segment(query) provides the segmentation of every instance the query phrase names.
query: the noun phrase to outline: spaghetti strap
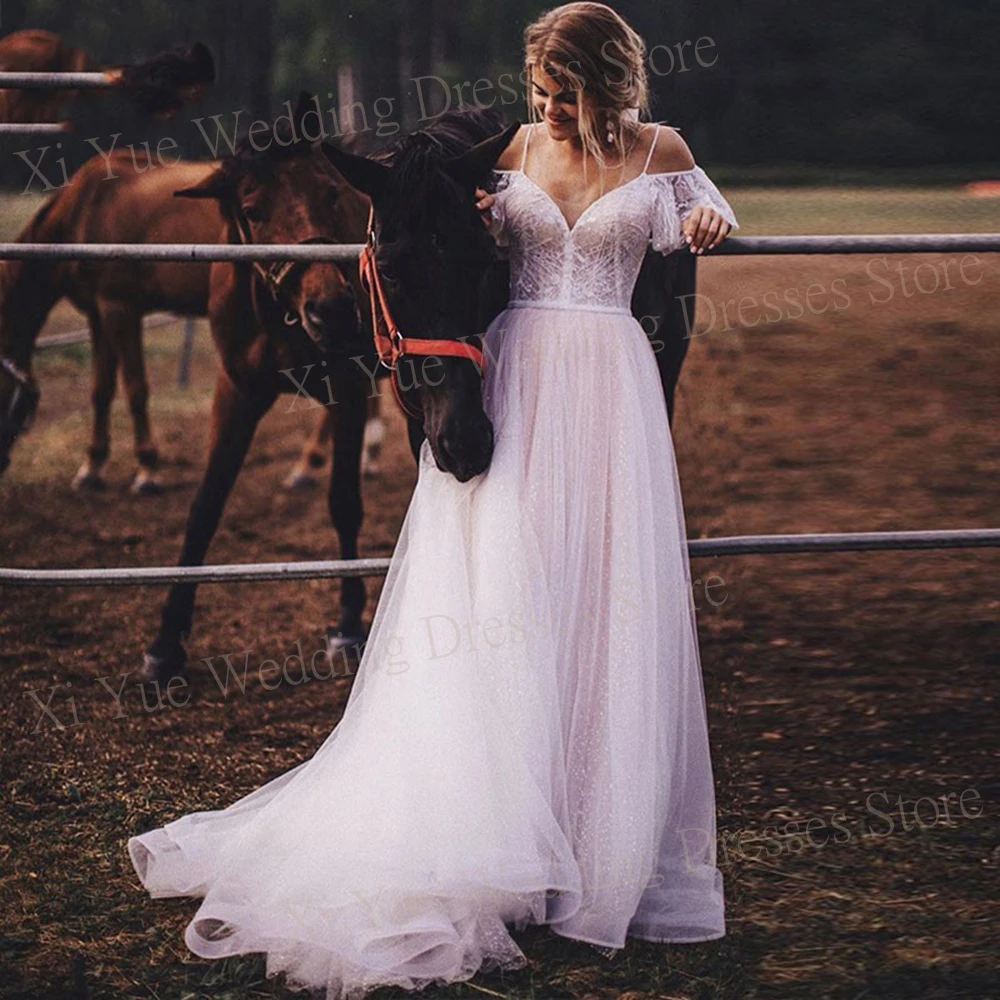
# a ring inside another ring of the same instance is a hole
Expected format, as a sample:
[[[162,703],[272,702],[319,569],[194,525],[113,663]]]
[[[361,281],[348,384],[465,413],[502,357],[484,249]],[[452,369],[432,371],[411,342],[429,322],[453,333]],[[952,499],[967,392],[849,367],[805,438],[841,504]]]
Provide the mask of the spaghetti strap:
[[[648,170],[659,135],[659,126],[658,124],[654,126],[655,129],[654,134],[642,173],[645,174]]]
[[[525,130],[525,140],[522,149],[522,155],[520,168],[520,172],[524,174],[524,169],[526,161],[526,157],[529,139],[534,126],[534,122]]]

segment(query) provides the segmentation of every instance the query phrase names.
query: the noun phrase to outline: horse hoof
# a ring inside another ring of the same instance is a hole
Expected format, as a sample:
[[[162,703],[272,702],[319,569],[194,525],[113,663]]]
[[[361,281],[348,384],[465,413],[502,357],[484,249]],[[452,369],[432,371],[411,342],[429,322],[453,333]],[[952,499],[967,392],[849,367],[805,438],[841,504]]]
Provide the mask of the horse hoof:
[[[144,496],[148,496],[161,495],[164,491],[163,487],[153,478],[152,474],[144,471],[139,471],[130,486],[130,492],[135,495]]]
[[[360,663],[367,637],[363,631],[345,631],[335,628],[330,628],[325,635],[326,645],[326,654],[325,661],[332,677],[337,675],[339,665],[344,665],[343,675],[348,676],[354,673]]]
[[[367,637],[364,633],[360,632],[352,633],[346,633],[336,629],[332,629],[326,633],[327,648],[333,650],[338,650],[352,647],[356,645],[363,647]]]
[[[71,487],[74,491],[88,491],[99,492],[105,490],[106,484],[103,478],[97,473],[90,470],[83,466],[76,474],[72,480]]]
[[[154,653],[147,651],[144,655],[143,664],[139,671],[140,678],[145,682],[154,682],[165,683],[174,677],[185,677],[186,659],[182,649],[179,654],[176,652],[170,655]]]
[[[295,469],[283,480],[283,487],[287,490],[292,491],[304,489],[310,489],[316,486],[317,482],[316,477],[309,473],[301,470]]]

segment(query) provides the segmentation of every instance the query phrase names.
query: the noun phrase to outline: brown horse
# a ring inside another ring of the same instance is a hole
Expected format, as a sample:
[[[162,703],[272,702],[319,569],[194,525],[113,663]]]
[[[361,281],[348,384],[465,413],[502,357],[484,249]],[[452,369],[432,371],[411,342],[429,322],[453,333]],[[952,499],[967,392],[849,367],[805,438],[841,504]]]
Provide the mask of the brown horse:
[[[217,261],[211,265],[209,311],[212,334],[221,362],[214,395],[208,465],[190,512],[179,562],[182,566],[201,565],[259,422],[281,393],[304,391],[318,401],[335,401],[336,422],[329,504],[343,559],[355,559],[362,512],[360,466],[370,372],[376,365],[371,335],[361,319],[359,269],[318,262],[290,267],[279,261],[269,265]],[[293,138],[287,127],[264,152],[256,152],[246,136],[238,144],[235,153],[198,184],[176,192],[177,196],[215,201],[223,214],[222,242],[238,243],[362,242],[370,203],[333,169],[323,147]],[[142,674],[148,679],[164,679],[182,671],[187,657],[181,640],[191,632],[196,586],[175,584],[162,610],[160,631],[147,650]],[[342,580],[341,616],[330,645],[346,645],[361,640],[365,590],[361,577]],[[295,136],[303,134],[302,119],[314,105],[304,91],[294,113]]]
[[[283,481],[285,489],[295,490],[315,486],[316,475],[326,467],[330,443],[335,425],[333,411],[327,406],[317,417],[313,430],[307,440],[299,457]],[[379,459],[385,434],[385,425],[381,414],[383,389],[380,387],[368,397],[364,448],[361,471],[364,478],[375,479],[380,473]]]
[[[103,72],[108,80],[129,93],[145,112],[161,118],[173,118],[186,103],[200,99],[215,79],[213,56],[204,44],[196,43],[188,48],[159,54],[141,63],[110,68],[98,67],[84,51],[66,45],[56,34],[38,28],[13,32],[0,40],[0,72]],[[0,89],[0,122],[9,123],[55,122],[70,103],[82,97],[98,98],[108,91],[99,89]]]
[[[7,361],[0,372],[0,473],[8,464],[11,445],[25,423],[17,419],[17,399],[38,398],[30,368],[36,338],[52,308],[65,296],[88,318],[91,330],[93,374],[93,433],[87,456],[72,482],[75,488],[103,487],[101,471],[110,449],[109,416],[119,368],[135,428],[135,448],[140,468],[131,485],[134,492],[155,492],[158,452],[151,433],[148,411],[148,387],[142,347],[142,316],[161,309],[187,315],[207,315],[210,264],[143,261],[56,260],[0,261],[0,362]],[[18,238],[18,242],[218,243],[223,218],[213,201],[181,201],[172,197],[175,189],[199,183],[215,171],[217,163],[184,163],[138,172],[129,153],[118,152],[107,161],[98,156],[86,162],[59,191],[43,203]]]
[[[160,488],[154,474],[159,460],[148,417],[148,388],[142,356],[142,315],[160,309],[190,316],[207,316],[210,264],[125,261],[0,261],[0,357],[29,374],[35,341],[48,314],[60,298],[67,297],[89,318],[92,338],[94,423],[86,458],[72,481],[75,488],[103,488],[102,468],[110,452],[109,415],[119,369],[133,418],[139,470],[132,483],[133,492],[152,493]],[[18,242],[218,242],[223,222],[216,202],[173,198],[174,188],[197,184],[217,168],[217,162],[182,163],[166,168],[139,172],[128,154],[118,151],[106,162],[98,156],[87,162],[33,217],[19,237]],[[332,408],[325,407],[286,485],[293,488],[305,485],[327,462],[333,425]],[[0,371],[0,473],[7,466],[11,442],[21,429],[4,419],[19,385],[10,371]],[[370,396],[362,474],[374,476],[384,428],[378,413],[380,395]],[[106,185],[109,167],[117,180]]]

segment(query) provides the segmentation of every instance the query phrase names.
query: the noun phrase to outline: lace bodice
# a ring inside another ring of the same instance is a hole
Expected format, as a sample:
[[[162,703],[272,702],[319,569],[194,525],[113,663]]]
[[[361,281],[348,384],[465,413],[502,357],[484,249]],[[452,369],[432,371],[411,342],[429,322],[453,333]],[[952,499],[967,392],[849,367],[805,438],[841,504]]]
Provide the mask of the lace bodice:
[[[707,205],[718,211],[735,229],[739,227],[731,207],[705,172],[697,165],[688,170],[665,173],[644,173],[609,191],[589,205],[571,228],[553,199],[522,170],[496,171],[496,198],[492,207],[492,232],[498,244],[510,247],[511,301],[515,304],[534,302],[578,308],[629,310],[634,285],[648,246],[665,254],[685,246],[681,225],[696,205]]]

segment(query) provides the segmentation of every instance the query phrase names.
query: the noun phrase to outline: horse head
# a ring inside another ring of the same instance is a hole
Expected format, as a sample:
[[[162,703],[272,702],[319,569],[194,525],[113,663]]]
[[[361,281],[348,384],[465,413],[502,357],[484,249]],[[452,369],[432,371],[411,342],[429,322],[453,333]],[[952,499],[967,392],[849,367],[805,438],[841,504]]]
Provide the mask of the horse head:
[[[308,112],[316,113],[310,96],[303,90],[292,116],[278,118],[272,135],[244,136],[237,144],[234,155],[226,159],[199,184],[173,192],[176,197],[217,199],[232,241],[248,244],[290,244],[351,242],[363,229],[368,201],[335,172],[317,142],[309,141],[302,122]],[[285,327],[303,331],[322,353],[342,362],[371,348],[363,342],[354,279],[348,279],[343,268],[334,262],[254,261],[252,280],[258,283],[258,320],[271,332]]]
[[[401,138],[388,151],[370,159],[324,143],[324,149],[338,171],[371,199],[373,212],[374,266],[393,320],[405,339],[464,341],[477,334],[479,289],[485,272],[495,258],[495,245],[474,205],[474,189],[487,183],[495,162],[510,141],[519,125],[503,129],[500,113],[478,110],[447,112],[425,129]],[[443,355],[409,359],[405,393],[416,393],[424,431],[438,467],[463,482],[486,470],[492,457],[494,430],[482,406],[480,369],[471,358]]]

